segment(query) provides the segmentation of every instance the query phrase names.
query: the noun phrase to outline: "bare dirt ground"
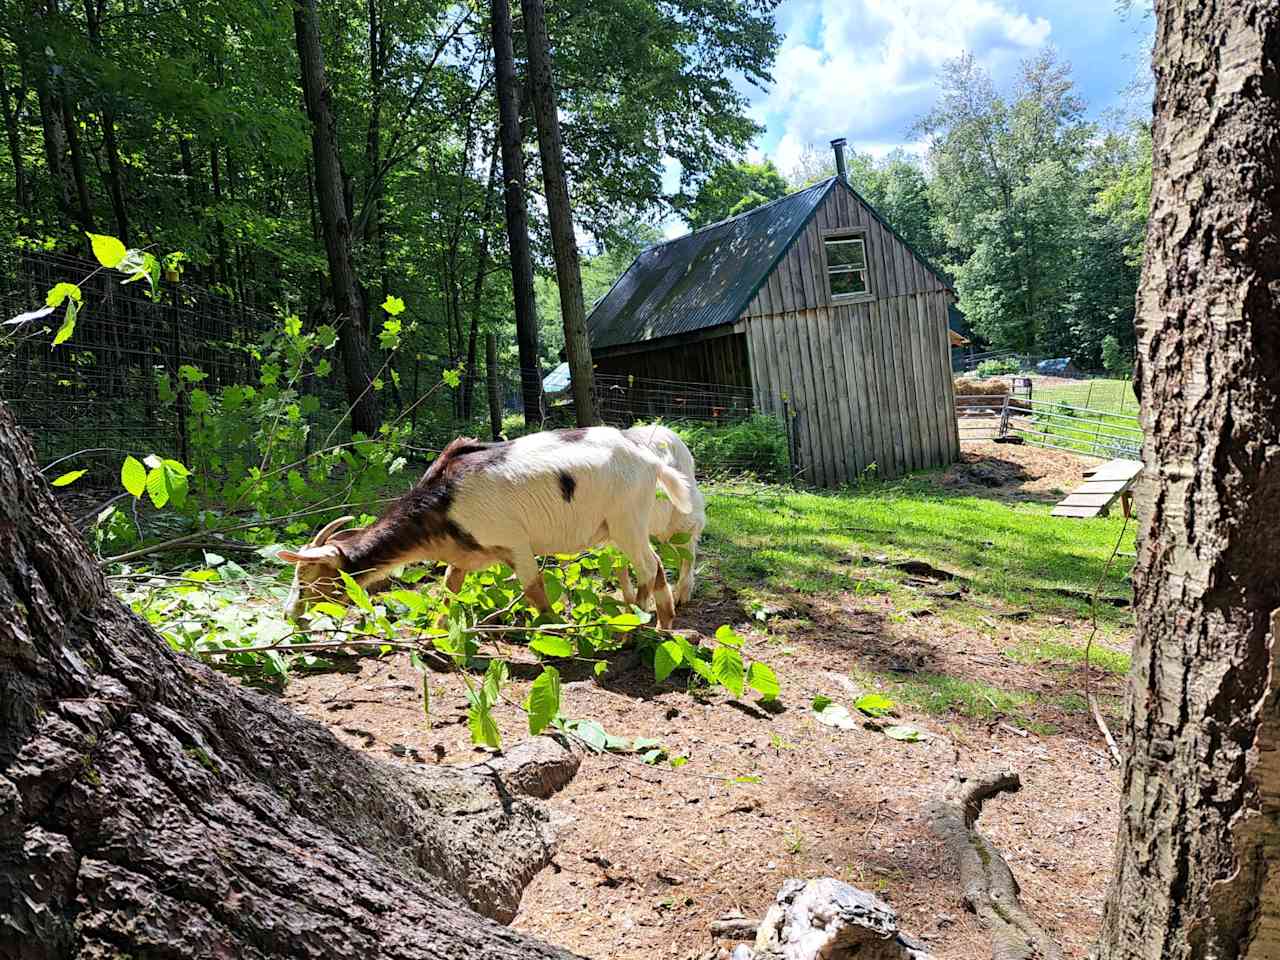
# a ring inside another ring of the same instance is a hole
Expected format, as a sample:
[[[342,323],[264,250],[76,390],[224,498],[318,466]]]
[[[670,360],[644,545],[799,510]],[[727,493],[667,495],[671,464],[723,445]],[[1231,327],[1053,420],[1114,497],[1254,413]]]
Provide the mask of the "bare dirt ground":
[[[558,857],[530,885],[513,926],[593,958],[700,958],[725,956],[732,943],[711,938],[708,924],[729,912],[760,916],[786,877],[836,876],[880,895],[899,911],[903,930],[926,941],[941,958],[990,957],[987,938],[960,902],[956,873],[925,824],[923,811],[957,769],[1012,767],[1023,774],[1023,791],[991,801],[978,826],[1008,857],[1030,911],[1063,943],[1068,957],[1084,958],[1099,923],[1117,816],[1117,777],[1088,715],[1068,705],[1082,683],[1078,668],[1018,663],[1007,652],[1045,627],[992,607],[970,627],[947,616],[948,604],[966,601],[933,595],[925,615],[899,610],[888,597],[849,594],[788,598],[766,625],[751,620],[724,585],[705,578],[693,603],[678,617],[679,628],[711,633],[719,623],[733,623],[748,636],[747,653],[773,665],[782,685],[781,708],[765,709],[755,698],[688,692],[682,673],[655,685],[651,668],[621,657],[601,683],[565,665],[564,713],[600,722],[610,734],[655,738],[690,762],[678,769],[613,754],[587,756],[575,781],[547,803],[565,822]],[[480,754],[469,742],[463,684],[455,674],[431,674],[432,717],[423,718],[420,676],[404,656],[351,661],[350,669],[295,679],[284,698],[349,744],[406,764],[474,762]],[[898,742],[860,722],[854,730],[836,730],[816,722],[808,703],[818,693],[848,704],[861,692],[877,689],[893,699],[895,680],[925,673],[984,683],[1030,699],[1019,717],[929,713],[899,704],[899,720],[930,734],[922,743]],[[983,495],[1046,498],[1080,478],[1081,460],[1051,451],[977,444],[937,482]],[[523,713],[505,703],[495,711],[507,744],[528,736]],[[1123,692],[1120,678],[1094,671],[1095,690],[1113,699]],[[1087,624],[1060,621],[1060,634],[1082,644]],[[518,673],[509,695],[517,703],[537,669]]]

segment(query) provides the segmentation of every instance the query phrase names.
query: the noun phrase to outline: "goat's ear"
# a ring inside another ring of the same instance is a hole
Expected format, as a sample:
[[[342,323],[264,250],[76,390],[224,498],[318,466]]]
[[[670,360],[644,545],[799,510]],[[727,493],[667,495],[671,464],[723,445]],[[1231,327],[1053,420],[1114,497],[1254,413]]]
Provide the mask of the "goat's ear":
[[[338,545],[333,543],[320,546],[310,546],[304,547],[297,551],[282,550],[277,553],[277,557],[286,562],[296,564],[306,562],[323,562],[337,564],[346,558]]]

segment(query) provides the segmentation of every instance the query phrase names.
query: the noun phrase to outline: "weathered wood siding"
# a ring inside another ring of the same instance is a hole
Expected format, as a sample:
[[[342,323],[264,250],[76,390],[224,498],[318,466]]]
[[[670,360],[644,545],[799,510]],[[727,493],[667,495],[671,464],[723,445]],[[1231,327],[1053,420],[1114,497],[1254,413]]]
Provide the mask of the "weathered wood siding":
[[[742,315],[756,406],[781,416],[790,416],[805,477],[818,486],[830,487],[852,482],[873,463],[878,477],[897,477],[912,470],[951,463],[959,454],[947,321],[950,294],[942,283],[847,190],[836,187]],[[822,243],[824,230],[865,227],[871,297],[857,302],[834,302],[829,294]]]
[[[690,342],[683,338],[669,338],[678,342],[642,350],[628,349],[624,352],[611,351],[604,355],[596,354],[593,359],[596,373],[608,375],[632,375],[638,378],[708,384],[750,387],[752,383],[749,369],[746,339],[742,333],[736,333],[726,326],[717,331],[718,335]]]

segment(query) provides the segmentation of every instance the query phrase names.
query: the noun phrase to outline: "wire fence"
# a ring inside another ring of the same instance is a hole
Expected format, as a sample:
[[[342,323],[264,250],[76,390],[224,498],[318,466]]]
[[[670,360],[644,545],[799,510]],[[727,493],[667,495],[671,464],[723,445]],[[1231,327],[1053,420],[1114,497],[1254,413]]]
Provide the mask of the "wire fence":
[[[43,306],[47,292],[58,283],[79,284],[84,301],[71,340],[51,350],[52,329],[61,322],[62,310],[34,323],[0,328],[0,394],[20,424],[33,436],[42,463],[80,450],[117,460],[121,452],[174,456],[186,463],[209,450],[192,437],[198,421],[190,407],[190,390],[181,389],[184,366],[199,372],[199,388],[217,404],[221,388],[262,383],[261,344],[280,319],[179,280],[162,284],[155,300],[144,283],[121,285],[118,276],[84,259],[44,253],[21,255],[0,266],[0,320]],[[703,474],[785,479],[795,474],[788,424],[756,412],[748,387],[597,375],[594,396],[598,418],[620,428],[661,419],[687,436]],[[383,418],[411,426],[409,446],[424,460],[457,436],[491,437],[493,430],[488,369],[482,355],[472,378],[462,368],[459,386],[445,386],[447,371],[459,369],[456,358],[402,352],[384,365],[386,354],[375,357]],[[296,391],[321,401],[308,409],[304,435],[274,448],[277,456],[295,458],[310,454],[318,446],[350,440],[346,392],[338,369],[325,376],[308,375]],[[542,410],[526,425],[521,406],[521,371],[517,364],[498,362],[493,372],[500,435],[574,425],[576,419],[570,392],[547,393]],[[249,431],[231,432],[223,442],[248,447]],[[224,459],[245,451],[225,448],[215,452]]]
[[[961,440],[988,440],[1019,442],[1107,459],[1117,458],[1140,459],[1143,435],[1137,416],[1108,412],[1051,400],[1038,400],[1024,396],[990,395],[956,397],[956,412]]]

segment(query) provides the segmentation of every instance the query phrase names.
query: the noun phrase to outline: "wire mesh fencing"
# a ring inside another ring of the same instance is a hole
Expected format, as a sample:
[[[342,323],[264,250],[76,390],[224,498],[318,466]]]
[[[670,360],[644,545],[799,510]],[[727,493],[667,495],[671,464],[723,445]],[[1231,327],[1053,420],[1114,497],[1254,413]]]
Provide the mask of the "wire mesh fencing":
[[[1007,395],[958,396],[956,410],[961,440],[983,440],[1014,441],[1106,459],[1140,459],[1143,434],[1137,416],[1104,411],[1051,400],[1039,400],[1024,396]]]

